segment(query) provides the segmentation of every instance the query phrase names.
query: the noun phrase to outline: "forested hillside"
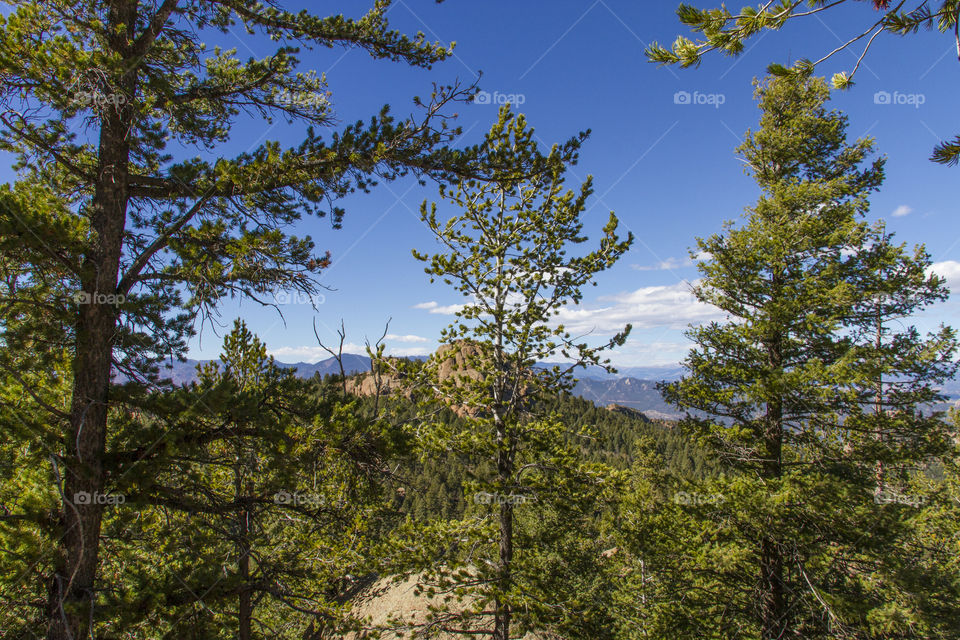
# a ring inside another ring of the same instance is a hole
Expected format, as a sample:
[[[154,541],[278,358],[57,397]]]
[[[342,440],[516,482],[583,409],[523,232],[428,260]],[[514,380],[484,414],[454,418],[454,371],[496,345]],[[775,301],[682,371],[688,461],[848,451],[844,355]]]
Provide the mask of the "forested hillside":
[[[679,432],[675,423],[649,420],[642,413],[614,405],[599,407],[584,399],[564,395],[549,401],[550,410],[563,417],[572,444],[580,448],[580,455],[585,459],[606,464],[619,471],[629,469],[641,457],[655,455],[660,459],[663,472],[679,478],[695,478],[718,473],[718,467],[697,444],[693,438]],[[412,458],[402,460],[398,473],[397,488],[401,495],[396,504],[398,511],[419,518],[443,517],[454,518],[461,517],[471,496],[465,494],[465,482],[471,474],[469,460],[451,454],[445,457],[420,461]],[[415,406],[405,406],[408,401],[398,400],[402,405],[395,409],[411,420],[415,414]],[[576,438],[572,435],[580,425],[589,425],[593,432],[589,437]],[[451,412],[444,415],[444,420],[452,424],[462,423],[464,419]],[[369,410],[373,402],[369,397],[361,400],[361,406]]]

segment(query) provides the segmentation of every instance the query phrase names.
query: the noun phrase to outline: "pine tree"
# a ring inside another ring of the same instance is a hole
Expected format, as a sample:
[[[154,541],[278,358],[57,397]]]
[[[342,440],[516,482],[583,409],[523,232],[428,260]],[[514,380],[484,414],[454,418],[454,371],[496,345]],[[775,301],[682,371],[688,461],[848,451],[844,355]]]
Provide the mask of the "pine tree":
[[[110,559],[104,563],[108,596],[99,598],[101,617],[129,633],[161,636],[223,638],[300,638],[341,631],[351,624],[344,608],[376,561],[370,550],[381,526],[383,470],[392,445],[357,405],[338,395],[319,401],[310,382],[297,379],[292,369],[278,367],[242,322],[226,337],[220,361],[203,366],[197,383],[183,389],[164,391],[127,403],[138,408],[125,419],[133,424],[124,432],[131,441],[116,443],[127,471],[111,490],[127,499],[104,519]],[[163,443],[146,451],[134,449],[136,429]]]
[[[504,107],[481,147],[483,158],[500,168],[490,181],[463,180],[452,190],[441,188],[441,196],[458,210],[445,223],[437,217],[437,205],[424,203],[421,216],[445,250],[431,256],[414,252],[417,258],[427,263],[426,272],[451,286],[466,298],[456,322],[443,332],[441,342],[445,344],[425,369],[425,386],[444,403],[459,410],[466,419],[462,431],[443,424],[420,426],[424,449],[459,452],[474,461],[467,497],[475,506],[467,513],[457,546],[465,552],[466,567],[441,569],[440,587],[478,596],[476,606],[464,618],[446,618],[446,626],[480,623],[496,640],[509,640],[512,627],[530,625],[533,610],[547,615],[534,580],[538,548],[529,529],[520,527],[519,512],[556,509],[568,525],[593,510],[604,489],[605,466],[580,462],[576,448],[568,443],[569,430],[557,416],[538,410],[538,402],[571,387],[570,372],[580,365],[603,364],[601,350],[624,342],[625,332],[596,347],[579,341],[552,320],[566,304],[580,302],[583,287],[615,262],[629,247],[633,237],[622,240],[616,235],[617,221],[612,212],[597,249],[576,257],[568,252],[585,241],[580,217],[593,190],[589,179],[576,192],[565,189],[565,171],[575,160],[583,135],[548,152],[545,171],[530,174],[522,169],[541,153],[525,118]],[[536,364],[557,353],[570,357],[570,367],[536,368]],[[485,616],[492,617],[492,627],[486,627]]]
[[[660,608],[660,619],[679,626],[687,636],[782,638],[855,637],[876,632],[877,615],[887,604],[869,580],[903,532],[899,515],[874,502],[876,461],[916,462],[942,446],[942,421],[916,417],[919,403],[938,399],[934,386],[952,373],[955,342],[949,329],[923,339],[915,329],[892,332],[888,324],[943,298],[942,281],[924,274],[929,262],[921,248],[913,256],[864,223],[869,194],[883,181],[883,160],[867,162],[871,141],[846,142],[846,117],[826,107],[830,92],[822,79],[806,76],[767,79],[756,90],[762,113],[759,130],[748,132],[739,150],[763,194],[739,229],[728,223],[724,232],[698,242],[703,278],[694,293],[724,311],[729,319],[689,330],[695,346],[686,359],[687,377],[661,387],[667,400],[700,416],[687,419],[723,461],[727,475],[686,486],[674,485],[673,505],[660,518],[683,543],[681,554],[664,561],[665,585],[687,592],[682,606]],[[879,383],[884,407],[898,410],[875,412]],[[874,339],[878,313],[881,341]]]
[[[882,222],[873,228],[863,246],[856,249],[854,284],[864,294],[844,322],[856,347],[849,354],[852,375],[846,389],[845,426],[849,433],[844,450],[845,459],[874,460],[876,494],[880,500],[889,491],[897,492],[897,477],[906,482],[905,474],[919,461],[942,454],[948,445],[947,425],[940,414],[928,409],[943,399],[939,389],[957,370],[951,359],[955,344],[953,329],[941,326],[938,332],[925,338],[914,328],[903,324],[915,313],[930,305],[947,299],[949,292],[943,279],[929,273],[931,258],[921,245],[910,253],[905,245],[896,245]]]
[[[274,3],[101,0],[68,6],[54,0],[19,2],[0,19],[0,111],[0,148],[14,155],[18,194],[33,194],[41,208],[53,199],[57,215],[19,215],[17,208],[0,208],[3,230],[23,244],[22,256],[37,288],[49,282],[51,264],[63,274],[39,308],[56,321],[37,335],[46,339],[58,323],[68,327],[55,345],[70,351],[71,405],[67,416],[49,413],[60,432],[55,453],[61,523],[50,539],[59,541],[52,568],[47,568],[49,638],[60,640],[90,636],[97,586],[103,504],[76,504],[71,496],[102,494],[112,470],[107,467],[113,369],[135,378],[151,377],[157,356],[182,355],[195,315],[209,312],[223,296],[243,295],[268,304],[276,289],[316,292],[314,276],[329,261],[310,239],[289,235],[289,226],[305,215],[328,215],[338,224],[343,211],[333,203],[343,195],[407,173],[440,176],[466,169],[470,157],[446,146],[457,132],[444,126],[449,115],[443,106],[472,93],[458,86],[436,89],[419,119],[394,120],[386,107],[367,123],[357,122],[325,137],[335,120],[324,77],[300,68],[300,49],[343,47],[363,50],[375,58],[427,68],[451,55],[449,47],[392,31],[385,18],[390,2],[380,0],[360,19],[287,11]],[[242,122],[282,119],[305,127],[303,141],[287,149],[269,140],[231,158],[216,152]],[[37,289],[26,296],[4,295],[3,342],[8,345],[24,344],[27,324],[15,318],[39,313],[30,303]],[[274,46],[267,56],[242,60],[235,51],[203,44],[237,29]]]

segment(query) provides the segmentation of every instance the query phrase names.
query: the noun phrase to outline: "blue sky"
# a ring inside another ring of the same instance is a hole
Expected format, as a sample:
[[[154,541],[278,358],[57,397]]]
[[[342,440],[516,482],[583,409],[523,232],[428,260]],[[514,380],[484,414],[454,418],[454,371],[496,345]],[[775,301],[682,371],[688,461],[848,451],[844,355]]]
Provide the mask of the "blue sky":
[[[713,55],[697,69],[661,68],[646,61],[642,51],[654,39],[668,45],[681,30],[672,0],[642,3],[624,0],[513,2],[502,0],[435,3],[422,0],[396,0],[388,15],[392,26],[409,33],[423,31],[430,39],[457,43],[454,57],[428,71],[370,59],[360,51],[324,50],[303,53],[304,67],[326,73],[337,115],[343,123],[370,116],[387,102],[399,116],[413,111],[412,96],[429,94],[431,82],[473,81],[482,70],[481,88],[492,95],[491,104],[470,104],[458,109],[465,144],[478,141],[496,118],[498,100],[511,93],[544,144],[560,141],[586,128],[593,129],[570,181],[593,174],[596,190],[585,218],[585,232],[594,238],[612,209],[637,238],[633,249],[589,291],[576,315],[579,328],[603,336],[630,321],[636,327],[629,342],[612,359],[623,366],[677,363],[689,347],[681,333],[686,324],[715,317],[715,312],[692,301],[686,285],[698,275],[686,256],[695,239],[718,231],[725,220],[736,219],[758,194],[733,151],[744,131],[759,120],[750,84],[770,63],[821,57],[875,17],[869,3],[859,2],[754,39],[738,59]],[[391,317],[389,351],[398,355],[432,352],[441,328],[452,320],[444,308],[463,301],[449,287],[430,283],[410,249],[431,252],[436,246],[417,213],[423,199],[436,199],[436,187],[404,179],[343,201],[347,212],[341,230],[333,230],[327,220],[306,219],[293,231],[312,236],[320,249],[331,250],[333,263],[320,280],[328,287],[315,313],[307,303],[283,305],[284,322],[275,311],[250,302],[225,301],[220,309],[223,328],[242,316],[281,361],[323,359],[312,330],[314,320],[322,340],[333,343],[342,319],[347,330],[348,351],[360,351],[365,338],[377,339]],[[937,141],[960,133],[957,114],[960,67],[951,37],[925,32],[906,38],[881,35],[858,74],[856,87],[844,93],[835,92],[834,105],[849,114],[851,136],[875,136],[879,151],[889,157],[886,185],[873,200],[871,219],[884,218],[901,241],[926,244],[940,272],[960,288],[960,214],[956,193],[960,170],[932,164],[926,160]],[[299,131],[280,122],[272,126],[255,122],[241,125],[224,152],[227,156],[269,139],[295,144]],[[217,357],[223,330],[206,327],[190,346],[191,358]],[[267,54],[270,45],[236,30],[232,41],[240,56]],[[949,301],[918,320],[923,327],[939,321],[956,323],[957,304]],[[858,49],[836,55],[819,69],[824,76],[853,67]],[[365,2],[337,2],[336,9],[358,17],[369,4]]]
[[[697,69],[662,68],[645,61],[643,50],[653,39],[668,44],[681,30],[673,2],[586,1],[433,3],[397,0],[388,15],[393,27],[457,45],[454,57],[426,72],[371,60],[360,52],[320,51],[305,54],[305,64],[327,74],[338,114],[346,121],[366,116],[386,102],[400,115],[412,110],[411,96],[428,94],[431,82],[471,81],[482,71],[481,88],[491,96],[490,103],[466,105],[458,112],[466,143],[478,141],[496,117],[497,102],[512,96],[546,145],[588,128],[593,131],[570,178],[594,176],[596,191],[585,219],[585,232],[596,234],[611,209],[637,238],[634,247],[616,268],[602,274],[574,315],[574,328],[603,336],[632,321],[635,328],[629,343],[612,356],[623,367],[677,363],[689,347],[681,331],[689,323],[717,317],[714,311],[695,302],[686,290],[698,273],[686,256],[695,239],[718,231],[723,221],[737,218],[758,194],[733,151],[744,131],[759,120],[751,84],[771,62],[820,57],[848,38],[874,14],[866,2],[815,18],[753,40],[740,58],[713,56]],[[341,319],[347,330],[348,351],[360,351],[365,338],[377,339],[390,319],[388,351],[401,355],[432,352],[441,328],[452,320],[447,308],[463,301],[443,284],[431,284],[410,250],[431,251],[436,245],[416,214],[423,199],[436,199],[436,186],[403,181],[381,185],[372,193],[348,199],[343,229],[334,232],[325,220],[306,220],[298,230],[332,252],[333,263],[321,279],[329,288],[315,314],[307,303],[282,306],[285,322],[275,312],[250,303],[222,305],[223,323],[242,316],[281,361],[315,360],[326,356],[313,337],[313,320],[323,341],[333,344]],[[926,161],[937,140],[958,134],[957,106],[960,68],[951,39],[934,32],[903,39],[882,35],[858,74],[855,88],[835,95],[833,104],[850,115],[850,135],[876,137],[879,151],[889,157],[887,182],[873,201],[871,219],[883,217],[902,242],[926,244],[941,272],[960,286],[960,221],[956,193],[960,171]],[[207,328],[191,347],[192,357],[215,357],[220,340]],[[957,305],[949,302],[917,320],[923,326],[956,320]],[[823,64],[824,75],[853,67],[857,54],[846,51]],[[262,132],[263,138],[293,139],[282,125]],[[258,55],[267,50],[239,37],[236,45],[241,55],[248,45]],[[345,13],[359,15],[365,3],[346,4]]]

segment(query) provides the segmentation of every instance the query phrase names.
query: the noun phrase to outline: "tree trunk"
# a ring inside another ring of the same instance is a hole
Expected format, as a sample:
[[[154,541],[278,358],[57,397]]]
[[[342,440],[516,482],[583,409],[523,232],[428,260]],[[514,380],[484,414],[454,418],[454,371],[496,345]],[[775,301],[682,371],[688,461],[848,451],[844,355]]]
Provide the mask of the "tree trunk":
[[[760,544],[760,594],[761,636],[762,640],[777,640],[787,637],[787,607],[783,577],[783,565],[782,548],[776,535],[762,537]],[[783,411],[782,398],[776,397],[767,402],[765,419],[763,477],[768,480],[774,480],[782,477]],[[773,374],[781,374],[783,369],[782,336],[778,334],[772,336],[767,346],[768,363]]]
[[[499,524],[500,528],[498,577],[498,589],[503,592],[509,589],[511,577],[511,569],[513,554],[513,506],[509,501],[505,501],[500,506]],[[509,640],[511,620],[511,607],[498,596],[495,600],[495,622],[493,640]]]
[[[883,376],[881,371],[876,382],[875,403],[874,410],[878,425],[876,437],[882,444],[883,440],[883,422],[882,418],[884,410]],[[884,470],[883,461],[878,459],[875,464],[875,494],[877,499],[881,499],[885,490],[884,477]],[[875,351],[878,358],[882,358],[881,351],[882,350],[883,324],[880,306],[878,303],[876,313],[876,320]]]
[[[497,259],[496,311],[494,315],[498,328],[495,340],[494,363],[497,379],[493,389],[494,393],[493,399],[497,446],[497,476],[501,487],[513,486],[514,445],[512,433],[508,433],[509,427],[502,414],[510,379],[505,374],[506,364],[504,356],[504,313],[506,293],[502,285],[504,265],[503,258],[499,255]],[[513,506],[507,496],[499,495],[499,553],[497,571],[497,595],[494,602],[494,625],[493,640],[510,640],[511,607],[509,602],[504,602],[502,596],[510,587],[513,552]],[[502,230],[506,193],[501,188],[498,225],[497,229]],[[498,242],[501,237],[498,233]]]
[[[494,602],[494,625],[493,640],[510,640],[511,611],[510,602],[503,602],[502,595],[510,589],[513,552],[513,505],[508,496],[499,495],[499,551],[497,571],[497,586],[498,594]],[[506,432],[508,428],[499,416],[499,406],[495,413],[497,428],[497,472],[501,487],[512,486],[514,459],[514,446],[511,435]]]
[[[81,285],[84,296],[78,307],[69,430],[64,439],[64,451],[58,468],[63,490],[61,519],[62,531],[54,572],[48,587],[48,640],[79,640],[94,636],[89,626],[93,620],[105,480],[103,465],[113,349],[119,313],[116,297],[126,215],[130,132],[133,112],[127,99],[123,104],[102,109],[98,171],[92,200],[90,246],[81,266]],[[137,2],[118,2],[109,7],[108,24],[134,26]],[[134,95],[136,76],[128,73],[117,88],[102,90],[121,92],[126,96]],[[122,30],[111,37],[117,50],[125,49],[126,33]]]
[[[88,637],[87,625],[92,615],[98,559],[100,529],[104,506],[98,498],[105,493],[102,459],[105,443],[107,408],[107,388],[109,379],[111,347],[103,338],[112,334],[109,314],[91,306],[81,310],[77,330],[77,348],[69,431],[62,460],[63,509],[61,519],[64,534],[59,543],[59,555],[49,589],[48,606],[49,624],[47,636],[49,640],[70,640]]]
[[[762,634],[762,640],[775,640],[787,637],[787,608],[783,576],[783,560],[781,546],[777,536],[763,536],[760,545],[760,603]],[[764,474],[765,478],[772,479],[779,477],[782,438],[775,437],[774,433],[782,428],[781,418],[782,408],[779,403],[771,403],[768,407],[768,428],[773,432],[768,432],[766,468]]]
[[[760,601],[762,640],[778,640],[787,637],[787,608],[783,578],[783,561],[781,545],[775,535],[764,537],[760,543]],[[764,475],[765,479],[774,479],[779,477],[781,473],[782,423],[782,405],[778,402],[769,403],[767,416],[768,426]]]
[[[771,538],[765,537],[761,542],[761,623],[762,627],[761,636],[762,640],[781,640],[788,636],[787,629],[786,605],[783,581],[783,560],[779,544]]]
[[[238,517],[238,568],[241,581],[238,599],[238,640],[250,640],[251,636],[252,604],[251,593],[249,586],[250,572],[250,512],[246,509],[242,509]],[[238,498],[243,497],[241,473],[238,468],[236,485]],[[247,486],[247,495],[251,495],[251,487]]]

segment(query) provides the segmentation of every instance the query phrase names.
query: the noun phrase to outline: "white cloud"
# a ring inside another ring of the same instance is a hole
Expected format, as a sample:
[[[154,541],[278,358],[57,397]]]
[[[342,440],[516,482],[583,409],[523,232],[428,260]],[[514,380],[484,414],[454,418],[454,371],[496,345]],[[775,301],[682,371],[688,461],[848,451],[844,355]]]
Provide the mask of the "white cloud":
[[[303,362],[314,363],[331,358],[330,354],[318,345],[307,345],[305,346],[289,346],[268,350],[268,353],[281,362],[290,363]],[[421,346],[390,347],[389,344],[384,354],[391,356],[405,357],[410,356],[421,356],[428,355],[434,351],[430,348]],[[343,345],[343,354],[366,355],[366,345],[349,342]],[[335,350],[337,345],[331,345]]]
[[[945,279],[950,287],[954,289],[960,288],[960,262],[949,260],[933,263],[927,270],[928,274],[932,272]]]
[[[910,206],[906,205],[899,205],[892,213],[892,217],[903,217],[910,214],[914,211]]]
[[[604,357],[610,357],[614,366],[626,367],[631,366],[653,366],[677,365],[687,354],[692,346],[692,342],[672,342],[664,341],[644,342],[640,340],[630,339],[622,346],[604,353]]]
[[[436,301],[430,301],[428,302],[419,303],[413,306],[414,309],[420,309],[429,311],[430,314],[452,315],[461,310],[467,305],[459,304],[455,304],[443,306],[439,305]]]
[[[386,351],[386,355],[399,357],[422,356],[430,355],[433,351],[432,349],[424,347],[403,347],[399,348],[388,348]]]
[[[405,343],[425,343],[429,341],[427,338],[415,335],[407,334],[409,335],[387,334],[384,340],[389,341]]]
[[[269,355],[271,355],[279,361],[288,363],[301,362],[315,363],[327,359],[331,357],[328,352],[318,345],[309,345],[305,346],[282,347],[268,350]],[[366,349],[364,345],[349,343],[344,343],[342,351],[345,354],[355,354],[362,355],[366,353]],[[332,349],[336,349],[337,345],[330,345]]]
[[[611,333],[621,330],[628,322],[638,329],[651,328],[662,328],[683,329],[689,325],[722,318],[722,313],[715,307],[698,302],[691,292],[691,283],[684,281],[674,285],[645,287],[633,291],[598,298],[597,302],[605,305],[592,308],[583,305],[562,308],[551,324],[562,324],[573,333],[587,333],[593,331],[600,333]],[[459,304],[443,306],[434,301],[416,304],[414,308],[425,310],[431,313],[449,315],[463,309],[465,305]]]
[[[632,268],[639,271],[648,271],[671,270],[686,267],[693,266],[693,261],[688,258],[686,259],[682,259],[671,257],[654,265],[632,265]]]
[[[644,287],[633,291],[599,298],[599,302],[609,302],[607,306],[590,309],[583,306],[563,309],[555,319],[573,333],[584,333],[594,330],[601,333],[608,333],[620,330],[628,322],[638,329],[659,328],[684,329],[689,324],[697,324],[723,318],[723,313],[715,307],[699,302],[690,291],[691,283],[682,282],[674,285]]]

